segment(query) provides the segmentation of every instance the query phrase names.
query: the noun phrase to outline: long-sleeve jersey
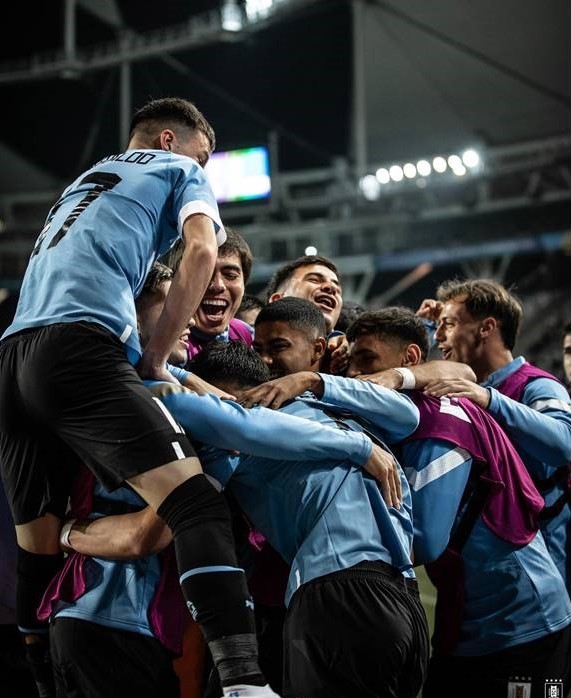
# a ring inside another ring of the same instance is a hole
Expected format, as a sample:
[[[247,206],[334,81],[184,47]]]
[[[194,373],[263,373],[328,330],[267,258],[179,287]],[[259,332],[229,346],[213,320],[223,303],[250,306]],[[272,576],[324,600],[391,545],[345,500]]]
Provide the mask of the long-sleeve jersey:
[[[565,387],[555,379],[540,376],[527,381],[516,400],[504,394],[510,383],[526,365],[525,359],[520,356],[496,371],[481,385],[490,391],[489,412],[504,429],[513,442],[536,483],[547,480],[557,471],[571,463],[571,402]],[[567,585],[571,591],[571,508],[568,503],[556,516],[542,522],[541,527],[548,549]],[[563,476],[551,487],[542,492],[548,507],[564,494],[567,477]]]
[[[527,545],[515,545],[494,535],[480,515],[463,549],[465,594],[460,639],[454,654],[469,656],[484,654],[534,640],[561,629],[571,623],[571,603],[541,534],[536,534]],[[415,441],[414,434],[400,449],[403,464],[410,484],[414,518],[414,564],[424,564],[436,560],[446,547],[458,521],[458,509],[471,471],[473,458],[468,448],[441,438],[423,438]],[[376,409],[381,389],[373,384],[360,381],[341,383],[331,381],[323,374],[324,400],[382,423],[382,413]],[[470,418],[460,402],[444,400],[442,418],[464,420]]]
[[[256,454],[262,459],[278,458],[283,468],[295,466],[302,457],[308,470],[328,468],[341,461],[349,471],[361,472],[361,467],[369,458],[373,445],[366,435],[342,430],[260,407],[247,410],[233,402],[223,401],[212,395],[201,396],[174,384],[148,381],[147,385],[167,409],[175,430],[185,428],[192,439],[216,448],[210,453],[217,453],[223,458],[229,449]],[[180,626],[177,619],[166,615],[154,616],[150,613],[161,585],[165,570],[158,555],[151,555],[137,560],[119,561],[94,557],[66,569],[67,580],[60,577],[47,595],[43,613],[55,612],[57,616],[78,618],[106,626],[157,637],[168,647],[176,652],[180,642]],[[145,502],[129,488],[119,488],[109,494],[98,483],[94,483],[95,504],[91,516],[99,516],[105,513],[144,508]],[[74,592],[62,599],[61,590],[71,586]],[[171,586],[171,594],[180,595],[178,585]],[[260,499],[269,495],[264,489],[257,492]],[[99,508],[103,502],[107,502],[103,511]]]

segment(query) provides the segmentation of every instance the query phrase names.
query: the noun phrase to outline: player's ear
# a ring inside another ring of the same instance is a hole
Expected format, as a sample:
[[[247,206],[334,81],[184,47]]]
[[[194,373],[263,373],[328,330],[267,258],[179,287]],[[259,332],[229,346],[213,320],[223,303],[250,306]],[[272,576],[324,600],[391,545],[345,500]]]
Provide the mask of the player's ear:
[[[404,350],[402,366],[404,367],[411,366],[415,366],[421,363],[422,357],[422,353],[420,347],[414,343],[410,343]]]
[[[313,347],[312,364],[322,359],[326,351],[326,341],[324,337],[318,337],[314,342]]]

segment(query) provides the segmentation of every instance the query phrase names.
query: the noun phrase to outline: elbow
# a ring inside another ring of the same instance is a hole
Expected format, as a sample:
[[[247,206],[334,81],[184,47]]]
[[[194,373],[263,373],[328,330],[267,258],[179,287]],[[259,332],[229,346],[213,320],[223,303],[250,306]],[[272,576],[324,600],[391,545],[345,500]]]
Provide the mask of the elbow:
[[[475,373],[469,365],[460,363],[459,366],[460,373],[460,377],[471,382],[478,383],[477,378]]]

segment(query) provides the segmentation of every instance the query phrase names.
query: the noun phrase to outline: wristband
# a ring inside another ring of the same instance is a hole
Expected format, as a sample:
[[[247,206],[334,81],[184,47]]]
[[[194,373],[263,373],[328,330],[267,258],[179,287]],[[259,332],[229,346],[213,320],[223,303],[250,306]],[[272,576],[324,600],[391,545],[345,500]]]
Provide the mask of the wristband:
[[[71,531],[73,527],[76,522],[76,519],[69,519],[63,526],[60,533],[60,546],[65,550],[69,551],[73,550],[69,540]]]
[[[415,388],[416,384],[416,380],[414,375],[412,371],[407,368],[400,367],[393,370],[397,371],[402,377],[402,382],[401,389],[407,390],[411,390]]]

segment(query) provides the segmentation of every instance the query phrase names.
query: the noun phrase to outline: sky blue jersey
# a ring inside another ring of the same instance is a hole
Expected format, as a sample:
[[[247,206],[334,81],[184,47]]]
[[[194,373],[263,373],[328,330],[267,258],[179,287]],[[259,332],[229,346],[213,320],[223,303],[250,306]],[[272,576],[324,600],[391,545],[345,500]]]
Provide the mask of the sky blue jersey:
[[[157,399],[165,406],[175,431],[185,429],[192,439],[217,448],[209,453],[222,453],[219,449],[235,449],[255,454],[263,458],[279,457],[281,463],[302,458],[307,461],[318,460],[321,467],[324,458],[354,464],[357,468],[365,463],[371,454],[372,444],[368,437],[361,433],[347,432],[260,407],[248,410],[231,401],[222,401],[214,395],[199,395],[175,384],[145,381]],[[119,561],[92,557],[86,593],[72,603],[57,603],[55,616],[84,619],[105,626],[153,636],[153,632],[148,615],[149,606],[154,596],[160,579],[161,566],[157,555],[151,555],[137,560]],[[101,498],[130,505],[135,509],[145,507],[145,502],[129,488],[120,488],[108,493],[95,482],[95,494]],[[258,493],[262,498],[267,493]]]
[[[201,452],[200,457],[205,471],[229,488],[252,523],[291,566],[285,601],[287,605],[299,586],[315,578],[351,567],[363,561],[384,561],[402,572],[405,577],[414,577],[410,556],[412,541],[411,501],[408,483],[399,466],[404,503],[399,509],[388,507],[382,497],[377,482],[345,458],[339,459],[325,448],[322,461],[309,462],[302,439],[300,460],[286,462],[281,451],[274,446],[272,436],[266,457]],[[386,428],[372,427],[376,437],[386,441],[391,433],[402,438],[415,429],[418,419],[417,408],[409,399],[393,391],[388,390]],[[305,418],[319,431],[339,425],[328,413],[329,405],[308,393],[282,407],[276,416],[291,415]],[[360,425],[352,424],[350,428],[360,434]],[[393,410],[400,405],[400,420]],[[341,382],[350,379],[328,377]]]
[[[181,235],[184,222],[189,215],[200,213],[210,216],[219,245],[225,241],[225,232],[220,221],[217,204],[204,170],[191,158],[160,150],[130,150],[107,157],[82,174],[67,188],[50,211],[43,229],[37,240],[25,274],[14,320],[2,336],[7,336],[24,329],[64,322],[84,321],[97,323],[111,331],[125,344],[130,359],[135,363],[141,354],[134,303],[155,260],[169,249]]]
[[[571,605],[562,580],[540,533],[526,546],[515,546],[500,539],[491,532],[479,518],[461,554],[465,563],[465,602],[461,638],[455,653],[464,656],[484,654],[534,640],[566,627],[571,621]],[[468,451],[441,439],[422,439],[402,445],[402,463],[410,483],[414,522],[414,564],[423,564],[437,559],[445,549],[456,524],[459,505],[470,473],[472,459]],[[323,399],[340,407],[352,410],[373,421],[383,422],[381,389],[371,383],[350,378],[341,383],[322,376],[325,387]]]
[[[571,403],[566,389],[557,381],[541,377],[530,381],[524,389],[519,402],[501,393],[495,386],[499,385],[522,366],[526,360],[520,356],[490,375],[482,385],[490,391],[490,403],[487,409],[508,434],[529,471],[536,481],[546,480],[557,470],[571,462]],[[557,516],[541,522],[541,529],[550,552],[571,593],[571,508],[568,503]],[[554,487],[543,493],[547,507],[564,493],[565,481],[561,480]]]

